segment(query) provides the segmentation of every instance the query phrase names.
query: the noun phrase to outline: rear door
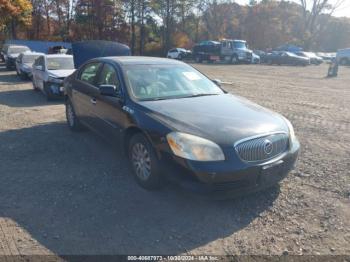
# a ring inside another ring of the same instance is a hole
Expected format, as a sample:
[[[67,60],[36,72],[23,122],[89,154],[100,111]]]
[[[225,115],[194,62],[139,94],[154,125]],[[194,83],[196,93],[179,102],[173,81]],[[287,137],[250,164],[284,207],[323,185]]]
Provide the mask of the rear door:
[[[97,79],[97,86],[106,85],[111,85],[115,87],[116,92],[115,96],[106,96],[99,94],[96,98],[96,113],[98,117],[98,121],[95,122],[96,126],[95,127],[103,136],[111,141],[119,142],[121,132],[126,121],[126,115],[123,109],[123,91],[120,79],[121,75],[118,70],[115,66],[109,63],[105,63],[102,68]]]
[[[93,128],[96,116],[96,98],[99,94],[99,90],[96,84],[97,75],[101,68],[102,62],[95,61],[85,65],[78,73],[72,84],[72,100],[76,113],[80,118],[84,122],[92,128]]]

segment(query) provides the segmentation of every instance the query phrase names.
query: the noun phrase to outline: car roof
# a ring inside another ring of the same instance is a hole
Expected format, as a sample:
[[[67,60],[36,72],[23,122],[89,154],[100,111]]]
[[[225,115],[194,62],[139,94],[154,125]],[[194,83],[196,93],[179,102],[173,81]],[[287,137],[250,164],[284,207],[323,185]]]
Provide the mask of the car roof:
[[[159,64],[168,65],[184,65],[184,63],[173,59],[163,58],[154,57],[134,56],[117,56],[115,57],[107,57],[95,58],[100,60],[109,61],[113,60],[112,61],[116,62],[121,65],[161,65]]]
[[[26,51],[21,54],[25,55],[46,55],[44,53],[32,51]]]
[[[15,47],[19,48],[17,47],[24,47],[29,49],[29,47],[24,45],[15,45],[9,44],[8,47],[10,48]]]

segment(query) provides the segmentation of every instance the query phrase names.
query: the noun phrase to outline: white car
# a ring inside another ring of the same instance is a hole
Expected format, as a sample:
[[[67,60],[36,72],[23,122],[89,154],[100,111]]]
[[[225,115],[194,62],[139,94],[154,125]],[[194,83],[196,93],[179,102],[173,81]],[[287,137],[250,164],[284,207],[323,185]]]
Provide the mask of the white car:
[[[170,49],[167,54],[167,58],[182,60],[182,59],[187,58],[191,55],[191,51],[183,48],[173,48],[175,49]]]
[[[33,87],[36,90],[41,90],[48,100],[50,100],[59,97],[63,95],[63,82],[66,77],[70,75],[75,71],[73,59],[73,56],[69,55],[61,54],[53,54],[51,55],[42,55],[38,57],[35,61],[33,65],[32,73]]]
[[[16,45],[8,45],[4,51],[3,50],[3,54],[4,60],[6,64],[6,68],[9,70],[11,70],[15,68],[15,62],[20,53],[28,51],[32,51],[26,46]]]
[[[336,53],[336,58],[337,62],[341,65],[350,65],[350,48],[345,48],[347,49],[342,49],[338,50],[337,55]]]
[[[24,80],[32,77],[32,66],[36,58],[37,58],[41,55],[45,55],[42,53],[27,51],[28,52],[24,52],[19,55],[16,60],[16,71],[18,76],[20,76],[20,78]]]

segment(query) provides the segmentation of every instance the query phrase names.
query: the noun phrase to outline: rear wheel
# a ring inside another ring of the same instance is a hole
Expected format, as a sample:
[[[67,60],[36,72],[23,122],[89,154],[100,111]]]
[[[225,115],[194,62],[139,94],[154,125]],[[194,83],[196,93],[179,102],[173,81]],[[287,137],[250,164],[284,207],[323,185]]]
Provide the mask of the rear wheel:
[[[68,99],[67,99],[65,104],[66,106],[66,115],[67,123],[69,127],[72,131],[79,131],[83,130],[83,127],[78,118],[76,114],[73,106],[70,100]]]
[[[162,178],[160,172],[160,166],[159,161],[153,148],[151,144],[143,134],[139,133],[130,138],[129,142],[128,155],[130,163],[132,167],[134,176],[139,185],[144,188],[148,190],[152,190],[159,189],[162,184]]]

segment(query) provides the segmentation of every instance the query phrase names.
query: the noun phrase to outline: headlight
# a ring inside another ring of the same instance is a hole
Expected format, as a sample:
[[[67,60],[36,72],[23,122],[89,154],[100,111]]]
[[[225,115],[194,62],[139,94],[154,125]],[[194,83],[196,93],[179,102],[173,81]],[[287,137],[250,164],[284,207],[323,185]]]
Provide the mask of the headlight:
[[[63,80],[49,76],[48,78],[48,82],[60,84],[63,83]]]
[[[291,141],[297,140],[296,139],[296,138],[295,134],[294,129],[290,121],[284,117],[284,119],[287,125],[289,130],[290,136]]]
[[[184,133],[177,132],[173,132],[166,135],[168,143],[174,154],[180,157],[191,160],[200,161],[222,161],[226,159],[220,147],[215,143],[209,140],[196,136]]]

